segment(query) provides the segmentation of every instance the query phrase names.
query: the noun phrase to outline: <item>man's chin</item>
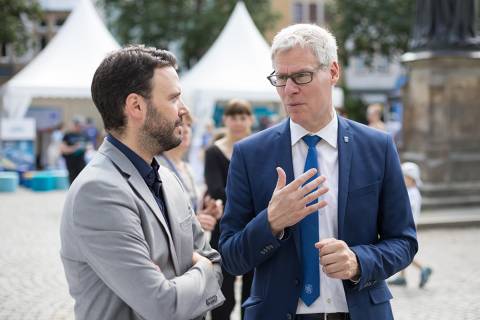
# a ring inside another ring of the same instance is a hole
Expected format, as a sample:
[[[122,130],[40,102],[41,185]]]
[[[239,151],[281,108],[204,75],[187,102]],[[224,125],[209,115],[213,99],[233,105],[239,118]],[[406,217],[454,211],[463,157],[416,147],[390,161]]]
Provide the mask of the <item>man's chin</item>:
[[[181,144],[182,141],[181,136],[177,136],[175,140],[173,138],[168,145],[164,145],[164,150],[163,148],[162,152],[167,151],[173,149],[177,147]]]

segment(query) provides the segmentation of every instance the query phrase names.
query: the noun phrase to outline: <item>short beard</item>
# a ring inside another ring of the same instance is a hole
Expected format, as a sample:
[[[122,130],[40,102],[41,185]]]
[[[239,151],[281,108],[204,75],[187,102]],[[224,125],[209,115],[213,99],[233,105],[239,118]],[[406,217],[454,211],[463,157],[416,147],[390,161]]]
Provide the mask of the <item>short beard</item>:
[[[146,120],[140,132],[140,142],[143,147],[154,155],[157,155],[176,147],[182,142],[182,138],[175,135],[175,129],[182,125],[182,120],[179,119],[173,123],[169,122],[163,118],[150,102],[147,105],[147,109]]]

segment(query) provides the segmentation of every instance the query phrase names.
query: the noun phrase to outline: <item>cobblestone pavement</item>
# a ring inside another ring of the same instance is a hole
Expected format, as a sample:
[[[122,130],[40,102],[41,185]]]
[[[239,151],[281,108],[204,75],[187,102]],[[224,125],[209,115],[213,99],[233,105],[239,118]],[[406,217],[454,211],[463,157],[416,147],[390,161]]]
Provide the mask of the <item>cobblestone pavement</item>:
[[[50,320],[73,319],[73,301],[69,296],[59,255],[59,220],[65,192],[34,193],[21,189],[12,194],[0,193],[0,320]],[[457,229],[421,230],[419,234],[420,248],[417,258],[422,262],[432,267],[434,271],[430,281],[424,289],[418,289],[418,271],[412,267],[407,270],[408,287],[404,288],[392,287],[394,298],[392,303],[396,320],[427,319],[480,319],[480,256],[478,247],[480,243],[480,228]],[[237,311],[232,320],[238,320],[239,316]]]

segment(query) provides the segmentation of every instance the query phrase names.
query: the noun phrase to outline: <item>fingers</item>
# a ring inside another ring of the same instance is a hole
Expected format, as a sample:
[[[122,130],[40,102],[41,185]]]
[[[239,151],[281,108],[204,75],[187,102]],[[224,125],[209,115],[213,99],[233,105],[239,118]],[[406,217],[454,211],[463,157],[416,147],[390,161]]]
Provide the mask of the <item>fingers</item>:
[[[211,201],[211,199],[210,195],[206,194],[203,199],[203,205],[204,207],[208,206],[209,202]]]
[[[325,187],[323,187],[303,197],[302,202],[303,200],[304,205],[306,205],[317,199],[324,194],[329,191],[329,188]]]
[[[276,190],[282,189],[286,184],[286,175],[284,171],[281,167],[277,167],[276,169],[278,177],[277,182],[275,189]]]
[[[296,179],[291,182],[287,187],[293,191],[295,191],[297,190],[303,185],[318,172],[317,171],[316,169],[309,169],[309,170],[305,172]]]
[[[316,243],[315,246],[317,249],[321,249],[328,244],[337,241],[337,239],[333,238],[325,238]]]
[[[215,200],[211,199],[210,199],[205,202],[205,209],[207,210],[211,210],[216,208],[216,204]]]
[[[318,210],[326,206],[327,204],[326,200],[322,200],[317,203],[307,206],[301,210],[295,213],[296,218],[291,225],[297,223],[306,217],[307,215],[318,212]]]
[[[320,187],[326,180],[325,176],[320,176],[299,188],[298,191],[298,197],[301,198],[305,197],[308,194],[314,190]]]
[[[332,238],[320,240],[314,246],[320,250],[319,259],[324,273],[331,278],[342,279],[349,279],[356,275],[358,271],[358,266],[355,254],[351,250],[344,241]]]
[[[216,218],[208,214],[200,214],[196,216],[198,220],[203,229],[207,231],[211,231],[215,228],[216,222]]]
[[[196,264],[201,258],[200,254],[198,254],[195,250],[192,255],[192,260],[193,264]]]

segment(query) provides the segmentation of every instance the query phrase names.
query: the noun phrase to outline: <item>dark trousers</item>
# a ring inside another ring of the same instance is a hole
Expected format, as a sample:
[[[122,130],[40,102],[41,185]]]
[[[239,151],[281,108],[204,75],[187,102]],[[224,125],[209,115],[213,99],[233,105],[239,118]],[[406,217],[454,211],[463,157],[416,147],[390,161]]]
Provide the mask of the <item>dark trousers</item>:
[[[223,305],[211,311],[211,320],[229,320],[232,312],[235,306],[234,285],[236,277],[228,273],[222,269],[223,277],[223,281],[222,285],[221,290],[225,297],[225,301]],[[254,272],[252,271],[242,276],[242,281],[241,304],[249,297]],[[243,319],[244,314],[242,308],[241,315],[241,319]]]
[[[85,159],[81,158],[75,158],[73,159],[65,157],[66,162],[66,166],[69,174],[69,180],[70,184],[72,184],[75,178],[76,178],[86,165]]]

